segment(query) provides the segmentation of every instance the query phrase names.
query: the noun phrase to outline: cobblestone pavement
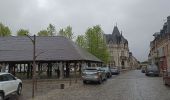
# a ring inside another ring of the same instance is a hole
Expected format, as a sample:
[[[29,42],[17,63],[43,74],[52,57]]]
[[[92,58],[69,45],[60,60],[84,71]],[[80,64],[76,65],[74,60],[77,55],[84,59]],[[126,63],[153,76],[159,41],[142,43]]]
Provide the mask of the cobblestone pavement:
[[[66,84],[66,88],[64,89],[59,89],[55,87],[55,82],[50,85],[48,82],[45,86],[41,84],[42,89],[38,89],[39,93],[39,94],[34,100],[170,100],[170,87],[165,87],[162,81],[162,77],[148,77],[146,76],[138,70],[132,70],[134,71],[129,71],[121,74],[118,76],[114,76],[110,79],[100,85],[96,84],[91,84],[83,85],[82,81],[78,81],[78,83],[76,84],[72,84],[70,87],[67,82]],[[24,88],[22,96],[17,99],[20,100],[32,100],[30,97],[26,97],[24,94],[26,92]],[[47,90],[43,93],[43,89]]]

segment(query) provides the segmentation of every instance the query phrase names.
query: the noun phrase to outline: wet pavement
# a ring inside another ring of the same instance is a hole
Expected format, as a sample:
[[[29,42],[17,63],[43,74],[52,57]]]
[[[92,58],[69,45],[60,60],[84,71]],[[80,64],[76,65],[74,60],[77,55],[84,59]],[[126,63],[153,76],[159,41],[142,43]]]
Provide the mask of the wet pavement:
[[[133,71],[128,71],[117,76],[114,76],[110,79],[104,82],[100,85],[93,83],[85,85],[81,82],[83,81],[77,81],[79,82],[75,84],[75,83],[70,86],[69,87],[68,82],[64,84],[66,84],[66,88],[62,89],[56,88],[59,82],[48,83],[44,83],[44,85],[40,83],[39,85],[40,85],[38,89],[38,96],[33,100],[170,100],[170,87],[164,86],[163,82],[162,81],[162,77],[148,77],[139,70],[131,70]],[[29,86],[31,84],[27,84],[27,85],[23,91],[23,95],[16,99],[15,100],[32,100],[30,96],[27,92],[30,91]],[[25,89],[28,88],[28,91]],[[14,97],[13,98],[13,99],[10,100],[14,100]]]

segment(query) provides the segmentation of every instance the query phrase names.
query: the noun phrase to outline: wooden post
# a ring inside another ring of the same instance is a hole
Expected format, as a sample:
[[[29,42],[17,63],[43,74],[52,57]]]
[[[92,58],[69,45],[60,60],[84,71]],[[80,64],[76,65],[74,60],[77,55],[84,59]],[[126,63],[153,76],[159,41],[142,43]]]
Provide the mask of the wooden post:
[[[31,74],[31,78],[33,78],[33,65],[31,64],[30,68],[31,66],[30,70]]]
[[[23,64],[20,64],[20,74],[21,72],[21,68],[22,66],[21,65]]]
[[[26,68],[26,64],[24,64],[24,76],[25,74],[26,70],[25,72]]]
[[[77,77],[76,73],[77,69],[77,62],[74,63],[74,67],[75,79],[75,83],[77,83]]]
[[[63,79],[63,63],[61,62],[59,62],[60,75],[60,79]]]
[[[82,70],[82,65],[83,64],[79,63],[79,74],[80,76],[82,72],[81,68]]]
[[[29,74],[30,64],[27,64],[27,80],[29,78]]]
[[[9,63],[8,66],[8,73],[11,73],[11,63]]]
[[[50,64],[50,77],[52,77],[52,68],[53,64],[51,62]]]
[[[49,64],[48,62],[47,69],[47,77],[49,77]]]
[[[72,80],[71,79],[71,75],[69,75],[69,84],[71,87]],[[70,63],[68,64],[69,68],[69,73],[71,69]]]
[[[16,64],[14,64],[13,67],[13,75],[16,76],[15,70],[16,72],[15,67],[16,69]]]
[[[40,63],[37,64],[38,68],[38,74],[40,70]]]
[[[66,62],[66,77],[68,78],[70,75],[70,71],[69,64],[70,63]]]

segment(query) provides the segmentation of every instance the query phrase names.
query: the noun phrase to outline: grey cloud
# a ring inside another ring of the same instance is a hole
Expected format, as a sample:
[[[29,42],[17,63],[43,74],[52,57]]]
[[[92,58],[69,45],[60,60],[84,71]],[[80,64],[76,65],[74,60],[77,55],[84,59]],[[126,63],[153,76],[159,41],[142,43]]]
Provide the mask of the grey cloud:
[[[160,30],[167,16],[170,15],[170,5],[169,7],[170,1],[168,0],[14,0],[0,0],[0,22],[8,25],[12,30],[15,34],[18,29],[23,28],[29,29],[32,34],[38,33],[36,32],[47,27],[50,22],[55,25],[57,30],[66,26],[70,24],[73,28],[73,30],[76,35],[81,34],[85,32],[87,28],[97,24],[101,25],[101,26],[106,34],[110,34],[112,32],[114,24],[118,23],[119,29],[123,31],[123,35],[126,37],[129,42],[130,49],[137,58],[142,61],[146,60],[149,52],[149,43],[153,38],[152,34]]]

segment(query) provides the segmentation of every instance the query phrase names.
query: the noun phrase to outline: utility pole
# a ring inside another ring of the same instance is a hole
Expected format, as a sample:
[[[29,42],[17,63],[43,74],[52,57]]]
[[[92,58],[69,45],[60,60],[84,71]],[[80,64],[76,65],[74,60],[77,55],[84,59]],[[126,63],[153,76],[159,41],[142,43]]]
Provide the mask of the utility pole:
[[[32,80],[32,98],[34,98],[35,90],[35,82],[36,78],[35,80],[36,76],[36,74],[35,76],[36,72],[36,63],[35,65],[36,56],[35,55],[36,51],[35,46],[36,48],[36,36],[34,33],[33,39],[30,37],[32,36],[30,36],[26,34],[26,35],[31,41],[33,45],[33,64],[32,77],[33,75]]]

